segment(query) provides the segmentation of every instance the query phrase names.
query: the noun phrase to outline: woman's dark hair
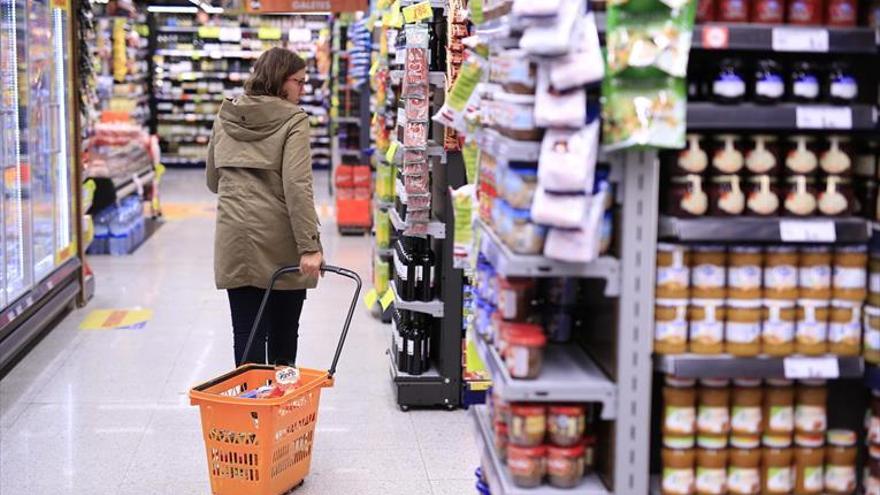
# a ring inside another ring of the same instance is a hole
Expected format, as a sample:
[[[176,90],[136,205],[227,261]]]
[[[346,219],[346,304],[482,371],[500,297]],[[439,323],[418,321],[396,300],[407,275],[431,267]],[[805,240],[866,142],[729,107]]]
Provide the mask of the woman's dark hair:
[[[253,72],[244,85],[245,93],[252,96],[274,96],[285,98],[283,87],[287,78],[306,67],[306,62],[298,55],[284,48],[274,47],[263,53],[256,62],[253,68]]]

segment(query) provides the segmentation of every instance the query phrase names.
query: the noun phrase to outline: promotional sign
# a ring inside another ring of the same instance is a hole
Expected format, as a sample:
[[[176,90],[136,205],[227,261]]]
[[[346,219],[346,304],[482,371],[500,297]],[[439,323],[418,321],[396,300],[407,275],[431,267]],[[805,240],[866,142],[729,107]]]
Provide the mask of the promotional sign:
[[[346,12],[364,11],[368,10],[368,0],[243,0],[246,12],[258,14],[261,13],[284,13],[331,12],[335,13]]]

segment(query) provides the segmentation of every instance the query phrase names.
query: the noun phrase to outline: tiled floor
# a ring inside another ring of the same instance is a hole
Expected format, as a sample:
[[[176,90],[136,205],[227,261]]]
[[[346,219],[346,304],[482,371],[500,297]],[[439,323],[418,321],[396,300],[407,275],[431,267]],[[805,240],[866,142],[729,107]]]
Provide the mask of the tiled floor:
[[[0,494],[164,494],[210,494],[198,409],[189,405],[187,393],[191,386],[230,369],[233,364],[231,331],[225,294],[214,289],[212,270],[213,199],[204,188],[201,171],[170,171],[161,189],[169,220],[135,255],[124,257],[92,257],[90,261],[97,275],[97,294],[87,307],[70,314],[0,381]],[[479,459],[466,412],[430,411],[399,412],[393,400],[384,352],[389,330],[359,307],[338,371],[336,386],[323,392],[311,473],[299,495],[460,495],[473,493],[473,471]],[[304,366],[328,367],[344,313],[340,302],[348,297],[350,287],[345,280],[327,276],[309,296],[302,319],[301,362]],[[323,238],[328,262],[353,268],[369,278],[369,238],[337,236],[326,198],[326,177],[319,175],[317,189],[324,214]],[[101,308],[130,308],[140,306],[156,311],[153,318],[142,331],[82,331],[77,328],[88,311]]]

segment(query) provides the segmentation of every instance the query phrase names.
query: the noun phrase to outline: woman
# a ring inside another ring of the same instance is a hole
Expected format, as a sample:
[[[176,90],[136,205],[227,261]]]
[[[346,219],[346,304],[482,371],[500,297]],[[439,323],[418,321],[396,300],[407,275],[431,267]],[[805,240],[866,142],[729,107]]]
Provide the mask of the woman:
[[[283,48],[272,48],[260,56],[245,87],[245,94],[235,99],[226,99],[221,105],[208,149],[207,166],[207,182],[210,190],[218,194],[214,268],[217,289],[227,289],[231,308],[236,364],[265,361],[266,354],[262,341],[268,334],[268,361],[276,364],[295,365],[299,320],[307,289],[316,287],[323,259],[319,233],[319,223],[314,205],[311,161],[309,119],[298,103],[306,78],[305,63],[299,56]],[[269,280],[274,270],[287,265],[300,265],[302,273],[284,276],[276,285],[248,356],[243,356],[250,331]]]

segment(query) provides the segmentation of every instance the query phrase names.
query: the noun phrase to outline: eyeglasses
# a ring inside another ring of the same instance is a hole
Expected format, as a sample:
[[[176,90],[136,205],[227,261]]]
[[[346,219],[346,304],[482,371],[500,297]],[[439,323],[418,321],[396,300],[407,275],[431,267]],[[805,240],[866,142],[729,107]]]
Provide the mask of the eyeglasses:
[[[301,86],[305,85],[308,80],[305,78],[301,79],[293,77],[288,78],[288,81],[292,81],[297,83],[300,87]]]

